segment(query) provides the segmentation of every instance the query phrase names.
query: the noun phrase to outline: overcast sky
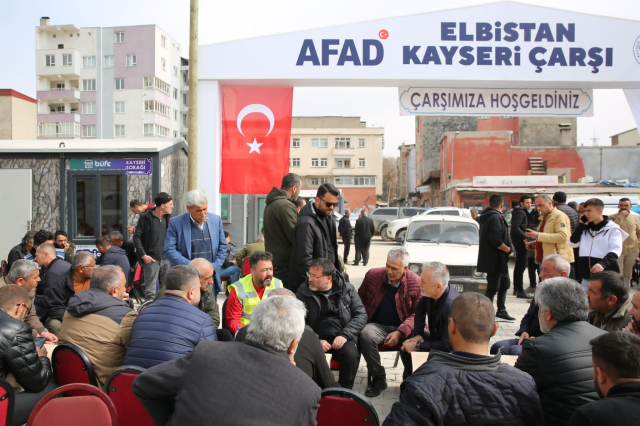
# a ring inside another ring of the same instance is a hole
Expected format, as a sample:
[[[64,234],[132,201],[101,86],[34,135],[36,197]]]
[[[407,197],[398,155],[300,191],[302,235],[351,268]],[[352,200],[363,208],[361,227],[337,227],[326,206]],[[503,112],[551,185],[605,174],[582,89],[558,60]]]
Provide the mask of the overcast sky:
[[[35,30],[41,16],[50,16],[52,25],[73,23],[81,27],[156,24],[183,45],[183,52],[188,53],[189,0],[113,0],[106,2],[71,0],[44,1],[34,0],[15,2],[6,0],[0,8],[0,36],[5,40],[3,65],[0,69],[0,88],[12,88],[35,98]],[[308,2],[296,0],[258,0],[226,1],[200,0],[200,44],[204,44],[400,16],[487,3],[491,1],[467,0],[450,0],[445,2],[406,1],[370,0],[325,0],[321,2]],[[306,116],[339,115],[359,116],[369,124],[385,127],[385,155],[397,156],[397,147],[401,142],[414,143],[414,117],[399,117],[396,88],[296,88],[294,92],[293,114]],[[610,136],[636,127],[622,90],[595,90],[594,95],[594,118],[578,118],[578,144],[590,145],[594,136],[599,138],[599,145],[610,145]],[[524,3],[640,21],[640,10],[637,0],[618,0],[607,2],[599,0],[537,0]]]

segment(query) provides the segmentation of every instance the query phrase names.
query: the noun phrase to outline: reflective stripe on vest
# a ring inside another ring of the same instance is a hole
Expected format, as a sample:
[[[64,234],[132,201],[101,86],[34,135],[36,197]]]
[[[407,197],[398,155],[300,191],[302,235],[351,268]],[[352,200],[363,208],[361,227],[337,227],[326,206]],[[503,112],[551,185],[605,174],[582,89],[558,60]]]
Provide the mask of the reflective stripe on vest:
[[[258,296],[252,282],[252,277],[250,274],[240,279],[237,283],[231,284],[231,288],[235,289],[238,299],[242,305],[243,309],[240,320],[240,324],[243,327],[251,323],[251,314],[253,310],[261,300]],[[273,290],[283,287],[282,283],[278,278],[273,277],[269,286],[266,287],[263,294],[263,298],[268,296]]]

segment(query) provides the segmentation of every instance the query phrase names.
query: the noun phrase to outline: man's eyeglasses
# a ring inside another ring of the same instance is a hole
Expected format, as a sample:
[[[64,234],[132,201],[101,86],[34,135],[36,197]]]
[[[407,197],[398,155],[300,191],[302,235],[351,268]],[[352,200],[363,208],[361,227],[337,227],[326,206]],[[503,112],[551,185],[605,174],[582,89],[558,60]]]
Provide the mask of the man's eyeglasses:
[[[16,306],[21,306],[21,305],[25,307],[26,309],[26,311],[25,318],[29,316],[30,312],[30,307],[23,303],[19,303],[21,304],[17,304]]]
[[[323,201],[325,205],[329,208],[336,206],[339,203],[337,202],[327,202],[323,199],[321,197],[317,197],[322,201]]]
[[[308,272],[307,273],[307,277],[310,278],[318,279],[323,278],[328,276],[329,275],[325,275],[319,276],[315,275]]]

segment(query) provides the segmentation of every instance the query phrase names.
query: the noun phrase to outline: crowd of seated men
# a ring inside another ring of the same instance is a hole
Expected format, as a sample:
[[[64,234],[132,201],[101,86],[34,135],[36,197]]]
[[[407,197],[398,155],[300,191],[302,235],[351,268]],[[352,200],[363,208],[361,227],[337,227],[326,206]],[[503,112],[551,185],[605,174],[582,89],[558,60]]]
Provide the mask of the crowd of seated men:
[[[627,425],[640,417],[640,295],[630,296],[622,275],[608,271],[591,274],[586,292],[581,284],[568,278],[571,265],[560,255],[547,256],[542,263],[541,281],[516,338],[489,344],[497,329],[494,307],[487,297],[474,293],[460,294],[450,285],[448,267],[438,262],[424,263],[420,276],[408,270],[409,254],[401,248],[390,249],[384,265],[370,269],[357,290],[329,259],[315,258],[296,295],[273,276],[272,254],[256,250],[250,258],[251,273],[231,285],[226,310],[221,313],[211,290],[215,272],[210,262],[200,258],[168,270],[156,299],[138,314],[128,299],[126,287],[131,271],[115,264],[97,267],[93,255],[77,251],[69,264],[56,255],[55,246],[45,242],[36,247],[34,260],[15,259],[7,276],[0,280],[0,374],[25,391],[17,394],[13,424],[24,424],[35,404],[53,388],[51,366],[46,350],[35,347],[34,337],[45,337],[49,342],[74,343],[88,356],[101,387],[114,369],[125,364],[147,368],[134,382],[134,391],[156,424],[184,425],[233,424],[314,425],[322,390],[331,387],[352,388],[362,355],[366,363],[368,376],[366,397],[377,398],[388,386],[378,347],[382,345],[400,350],[404,369],[400,400],[394,404],[384,423],[388,425],[565,425],[600,424],[615,415],[616,424]],[[411,352],[431,352],[430,360],[413,371]],[[325,358],[327,353],[340,363],[337,382]],[[235,411],[241,394],[261,395]],[[519,356],[514,368],[500,361],[504,353]],[[47,285],[39,298],[37,289],[45,278]],[[107,241],[100,240],[108,254]]]

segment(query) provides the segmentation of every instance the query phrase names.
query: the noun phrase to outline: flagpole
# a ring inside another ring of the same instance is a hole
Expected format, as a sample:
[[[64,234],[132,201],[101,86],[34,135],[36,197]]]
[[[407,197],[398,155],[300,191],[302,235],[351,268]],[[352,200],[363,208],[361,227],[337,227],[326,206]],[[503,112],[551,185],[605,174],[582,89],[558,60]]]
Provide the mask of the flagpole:
[[[188,190],[197,189],[198,185],[197,180],[197,149],[198,145],[197,130],[197,111],[198,69],[198,24],[199,0],[190,0],[190,27],[189,50],[189,83],[188,106]]]

